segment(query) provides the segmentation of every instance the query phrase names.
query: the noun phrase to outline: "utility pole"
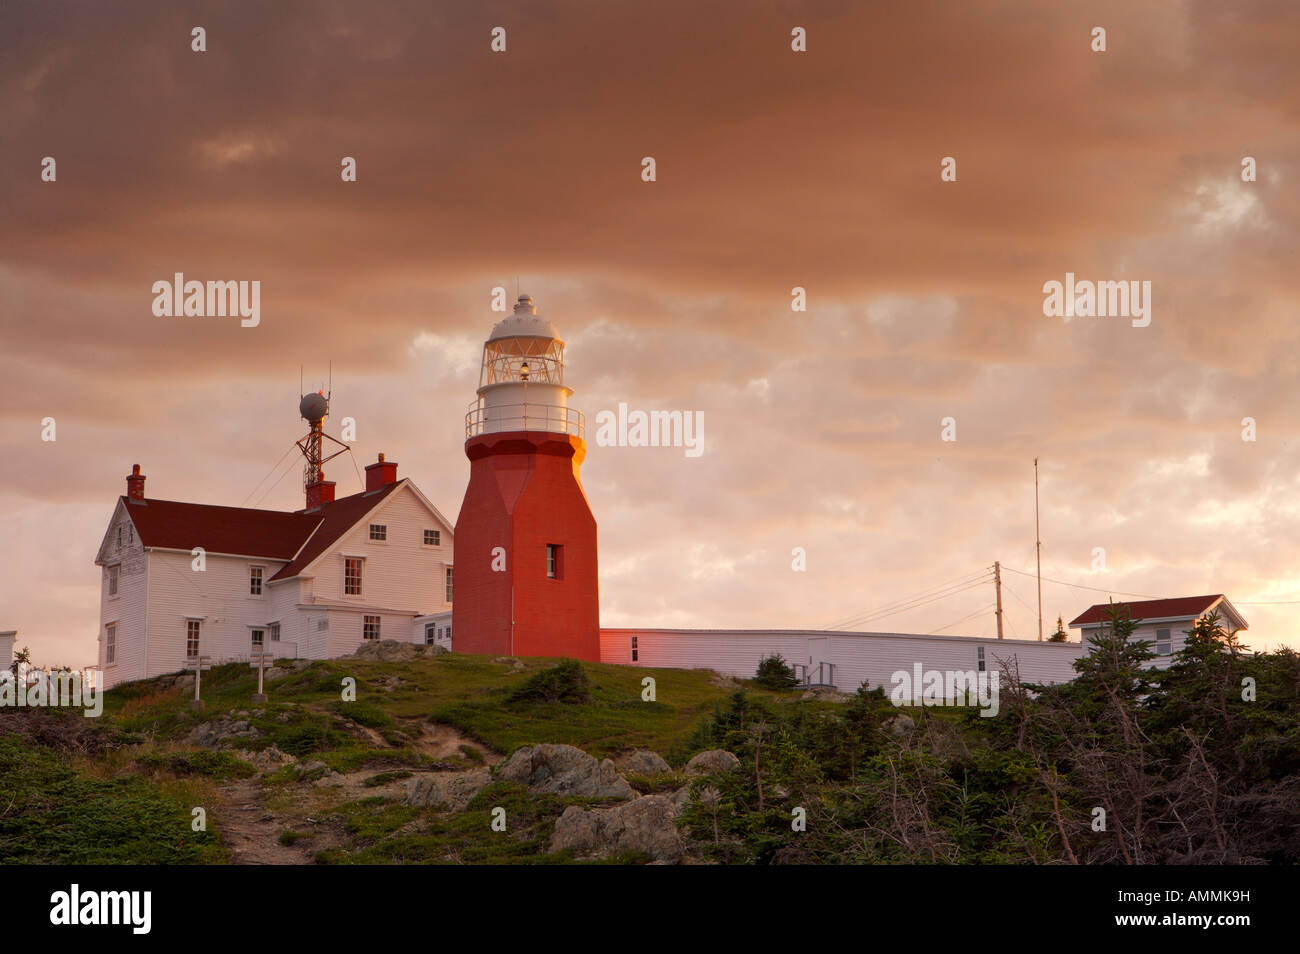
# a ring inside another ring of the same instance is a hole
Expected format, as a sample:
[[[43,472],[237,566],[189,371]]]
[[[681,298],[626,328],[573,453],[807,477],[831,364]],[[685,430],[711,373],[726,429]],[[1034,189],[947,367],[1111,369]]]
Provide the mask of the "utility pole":
[[[1037,578],[1038,600],[1038,640],[1042,642],[1043,636],[1042,596],[1041,589],[1041,539],[1039,521],[1039,492],[1038,469],[1038,458],[1034,457],[1035,488],[1035,517],[1036,539]]]
[[[1000,562],[995,561],[994,568],[994,578],[996,593],[996,605],[997,633],[998,639],[1003,639],[1003,615],[1001,591],[1000,566]]]

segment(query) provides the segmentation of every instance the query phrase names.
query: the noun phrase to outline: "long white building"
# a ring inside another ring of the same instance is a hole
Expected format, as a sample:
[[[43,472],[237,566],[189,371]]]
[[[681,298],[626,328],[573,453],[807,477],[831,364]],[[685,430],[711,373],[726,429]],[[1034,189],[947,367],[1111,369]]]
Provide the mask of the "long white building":
[[[918,662],[926,670],[974,672],[1001,672],[1004,663],[1013,665],[1024,682],[1048,684],[1069,681],[1075,674],[1073,666],[1083,648],[1079,642],[1059,643],[977,637],[798,630],[725,630],[623,629],[608,628],[601,631],[602,662],[660,668],[706,668],[739,678],[753,678],[761,660],[777,653],[812,685],[823,685],[853,693],[865,682],[869,688],[890,687],[894,672],[911,672]]]

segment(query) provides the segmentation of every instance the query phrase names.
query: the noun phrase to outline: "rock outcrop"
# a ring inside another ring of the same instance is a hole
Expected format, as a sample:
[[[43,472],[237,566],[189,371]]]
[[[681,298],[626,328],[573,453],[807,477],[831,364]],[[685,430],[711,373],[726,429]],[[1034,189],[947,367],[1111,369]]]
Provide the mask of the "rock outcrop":
[[[551,851],[569,850],[579,858],[601,858],[622,852],[640,852],[659,862],[676,862],[682,859],[684,847],[675,824],[676,809],[671,798],[663,795],[647,795],[613,808],[587,809],[577,806],[569,806],[557,822],[550,846]]]
[[[598,761],[583,751],[572,746],[559,744],[542,744],[518,749],[496,769],[497,780],[514,782],[525,785],[534,791],[560,795],[603,799],[608,798],[633,799],[637,795],[609,759]]]
[[[223,718],[197,725],[189,734],[188,739],[192,744],[214,749],[232,739],[258,739],[262,734],[246,719]]]
[[[685,770],[686,775],[705,775],[732,771],[738,768],[740,763],[738,758],[732,753],[719,749],[703,751],[694,756],[686,765]]]
[[[624,771],[634,773],[648,778],[652,778],[672,773],[671,767],[663,758],[653,751],[645,750],[635,750],[624,762],[623,767]]]
[[[409,806],[445,806],[456,811],[462,811],[478,792],[492,781],[490,773],[486,768],[469,772],[437,773],[417,776],[408,781],[405,804]]]

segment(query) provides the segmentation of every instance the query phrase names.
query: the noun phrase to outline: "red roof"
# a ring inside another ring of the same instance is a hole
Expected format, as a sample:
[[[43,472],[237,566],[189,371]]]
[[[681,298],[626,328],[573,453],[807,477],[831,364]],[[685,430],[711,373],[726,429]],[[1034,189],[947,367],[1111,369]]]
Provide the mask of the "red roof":
[[[152,499],[121,498],[144,546],[188,551],[201,546],[206,552],[291,561],[271,579],[285,579],[295,576],[398,487],[396,482],[374,491],[358,493],[335,501],[309,513],[237,508]]]
[[[314,513],[324,516],[319,527],[292,561],[273,576],[272,580],[288,579],[297,575],[379,504],[402,482],[400,481],[375,490],[355,494],[324,505]]]
[[[1112,604],[1116,607],[1126,607],[1131,620],[1147,620],[1171,618],[1197,618],[1207,611],[1219,601],[1225,599],[1223,594],[1149,600]],[[1069,626],[1107,622],[1110,618],[1111,603],[1094,605],[1071,622]]]

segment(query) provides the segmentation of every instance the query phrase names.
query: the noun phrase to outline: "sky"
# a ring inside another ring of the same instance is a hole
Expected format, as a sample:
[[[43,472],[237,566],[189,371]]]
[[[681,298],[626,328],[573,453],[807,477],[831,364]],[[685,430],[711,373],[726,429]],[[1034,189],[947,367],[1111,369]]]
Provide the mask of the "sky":
[[[1242,641],[1255,650],[1300,645],[1300,324],[1296,323],[1300,6],[1283,2],[677,2],[76,3],[12,0],[0,10],[0,627],[17,630],[38,663],[93,663],[101,578],[93,559],[132,463],[142,464],[150,497],[236,506],[301,508],[299,385],[334,389],[328,429],[353,416],[359,466],[383,452],[454,522],[469,474],[462,441],[495,287],[530,294],[567,341],[568,381],[588,418],[619,405],[703,414],[705,449],[590,446],[581,477],[600,530],[602,624],[613,626],[804,627],[992,636],[994,591],[982,574],[1001,561],[1008,637],[1037,637],[1033,458],[1039,458],[1044,627],[1113,597],[1226,594],[1251,623]],[[152,284],[179,272],[190,279],[261,281],[261,320],[154,316]],[[1044,284],[1081,280],[1150,282],[1150,319],[1046,316]],[[877,612],[952,581],[981,583],[886,617]],[[341,496],[361,488],[346,456],[326,467]],[[342,181],[342,158],[356,159],[356,182]],[[806,30],[806,52],[791,49],[794,28]]]

